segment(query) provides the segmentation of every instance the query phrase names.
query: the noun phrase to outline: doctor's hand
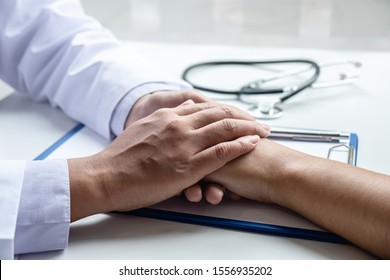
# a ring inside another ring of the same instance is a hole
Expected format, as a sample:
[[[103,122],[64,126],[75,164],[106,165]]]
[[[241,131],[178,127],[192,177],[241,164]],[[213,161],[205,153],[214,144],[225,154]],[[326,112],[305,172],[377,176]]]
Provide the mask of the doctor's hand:
[[[133,123],[149,115],[159,109],[164,108],[172,108],[181,104],[187,100],[191,100],[197,103],[211,102],[212,100],[193,90],[183,90],[181,91],[158,91],[151,94],[148,94],[140,98],[134,105],[128,116],[125,124],[125,128],[129,126]],[[204,197],[210,204],[218,204],[222,199],[225,193],[223,187],[216,184],[205,184],[205,186],[201,187],[199,181],[195,184],[185,189],[183,192],[187,199],[192,202],[198,202]],[[230,192],[230,196],[235,195]]]
[[[254,149],[260,138],[268,135],[268,131],[262,126],[254,121],[248,114],[233,107],[211,103],[195,103],[188,101],[177,107],[169,109],[161,109],[140,120],[133,123],[103,151],[90,157],[68,160],[70,183],[71,205],[71,220],[74,221],[93,214],[114,211],[126,211],[155,204],[173,196],[198,182],[207,175],[217,170],[230,161]]]
[[[197,103],[211,102],[211,99],[204,96],[198,92],[191,90],[184,90],[182,91],[158,91],[144,96],[139,99],[134,105],[129,114],[125,123],[125,128],[126,128],[136,121],[148,116],[159,109],[166,108],[172,108],[178,106],[187,100],[191,100]]]
[[[210,102],[212,101],[198,92],[191,90],[183,90],[181,91],[159,91],[148,94],[140,98],[134,105],[129,114],[125,123],[125,128],[129,126],[133,123],[149,115],[159,109],[166,108],[172,108],[177,106],[188,100],[192,100],[196,103]],[[185,196],[189,201],[196,202],[201,200],[203,196],[202,188],[198,182],[184,191]],[[214,184],[208,188],[207,195],[205,195],[207,201],[221,201],[223,196],[221,192],[222,187]]]

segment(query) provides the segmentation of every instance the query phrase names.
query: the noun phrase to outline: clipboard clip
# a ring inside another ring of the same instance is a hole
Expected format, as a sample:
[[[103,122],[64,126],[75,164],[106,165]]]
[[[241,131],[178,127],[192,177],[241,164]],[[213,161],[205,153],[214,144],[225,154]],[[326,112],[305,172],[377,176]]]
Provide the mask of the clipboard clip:
[[[355,136],[351,141],[352,134],[347,132],[337,131],[314,130],[310,129],[291,128],[285,127],[273,127],[273,128],[269,136],[269,138],[276,140],[300,141],[303,142],[319,142],[332,144],[334,142],[335,146],[330,147],[327,154],[327,159],[331,159],[332,153],[343,152],[348,152],[347,163],[351,165],[356,165],[356,159],[357,137],[355,140]]]
[[[347,149],[348,153],[348,158],[347,163],[351,165],[354,165],[354,148],[346,144],[338,144],[340,145],[336,145],[328,149],[327,159],[331,159],[331,156],[332,152],[337,152],[339,148],[343,148]]]

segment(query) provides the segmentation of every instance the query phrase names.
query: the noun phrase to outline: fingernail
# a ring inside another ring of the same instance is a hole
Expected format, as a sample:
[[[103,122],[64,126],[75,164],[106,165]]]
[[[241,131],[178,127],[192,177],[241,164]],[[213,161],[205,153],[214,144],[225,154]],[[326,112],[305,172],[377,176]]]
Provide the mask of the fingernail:
[[[259,142],[260,138],[258,135],[250,135],[245,137],[247,141],[248,141],[253,144],[257,144]]]

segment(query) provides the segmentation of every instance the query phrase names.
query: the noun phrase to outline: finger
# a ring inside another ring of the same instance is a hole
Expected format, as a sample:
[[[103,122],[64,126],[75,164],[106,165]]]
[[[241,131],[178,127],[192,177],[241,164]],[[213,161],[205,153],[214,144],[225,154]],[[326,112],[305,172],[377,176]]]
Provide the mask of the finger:
[[[227,163],[236,158],[253,150],[256,146],[260,139],[259,135],[251,135],[247,136],[241,137],[232,141],[220,143],[204,150],[198,153],[193,156],[193,163],[196,167],[196,172],[199,172],[198,176],[202,178],[211,173],[215,171],[223,166]]]
[[[231,118],[238,119],[256,121],[251,115],[246,112],[235,107],[217,103],[213,102],[208,102],[206,103],[202,103],[192,104],[192,106],[185,106],[187,107],[180,106],[176,108],[176,114],[182,116],[186,115],[190,115],[189,117],[192,127],[196,129],[225,118]],[[264,123],[261,123],[262,130],[265,131],[265,135],[259,135],[262,137],[267,137],[271,130],[270,126]],[[180,105],[188,105],[188,100]]]
[[[201,201],[202,197],[202,192],[201,188],[199,184],[194,184],[193,186],[189,187],[183,191],[188,201],[193,202],[197,202]]]
[[[157,99],[158,104],[156,104],[156,107],[161,108],[171,108],[175,107],[188,100],[192,100],[195,102],[193,103],[211,102],[211,99],[207,98],[198,92],[194,91],[168,91],[164,92],[158,92],[153,94],[158,94],[164,98],[161,98]]]
[[[196,103],[190,106],[180,106],[176,107],[173,109],[176,114],[180,116],[184,116],[188,115],[204,110],[210,109],[218,106],[220,105],[214,102],[206,102],[204,103]]]
[[[244,120],[255,121],[255,120],[251,115],[244,111],[234,107],[220,104],[215,104],[215,106],[202,110],[197,111],[190,114],[188,116],[189,121],[192,127],[196,129],[217,121],[228,118],[231,119],[240,119]]]
[[[268,132],[268,136],[267,134],[268,137],[271,132],[271,128],[268,124],[264,123],[260,123],[263,128]]]
[[[176,94],[179,94],[183,99],[183,101],[188,99],[192,99],[195,103],[212,102],[212,99],[206,97],[199,92],[192,90],[188,90],[184,91],[180,91]]]
[[[204,196],[206,200],[207,201],[211,204],[215,205],[220,203],[222,201],[224,194],[224,188],[221,186],[217,184],[213,183],[208,183],[206,187],[204,189]]]
[[[220,121],[216,122],[199,129],[192,132],[194,135],[192,138],[195,142],[199,150],[199,151],[223,142],[230,141],[243,136],[250,135],[257,135],[261,137],[265,137],[270,133],[263,126],[256,122],[252,121],[231,119],[225,119]]]
[[[195,104],[195,102],[191,99],[189,99],[185,101],[181,104],[179,105],[182,106],[183,106]]]

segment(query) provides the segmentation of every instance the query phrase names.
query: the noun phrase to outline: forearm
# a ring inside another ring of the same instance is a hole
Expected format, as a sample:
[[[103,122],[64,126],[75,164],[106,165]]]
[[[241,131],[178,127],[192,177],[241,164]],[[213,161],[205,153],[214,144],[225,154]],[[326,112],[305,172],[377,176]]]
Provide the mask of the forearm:
[[[325,228],[342,236],[354,243],[381,257],[390,258],[390,177],[336,162],[309,156],[300,153],[288,163],[288,175],[273,190],[273,196],[278,204],[294,210]]]
[[[262,139],[254,151],[239,158],[206,178],[207,179],[225,186],[228,190],[247,198],[263,202],[275,203],[295,211],[321,226],[344,237],[359,246],[383,258],[390,258],[390,177],[354,167],[349,165],[315,157],[292,150],[267,139]]]

